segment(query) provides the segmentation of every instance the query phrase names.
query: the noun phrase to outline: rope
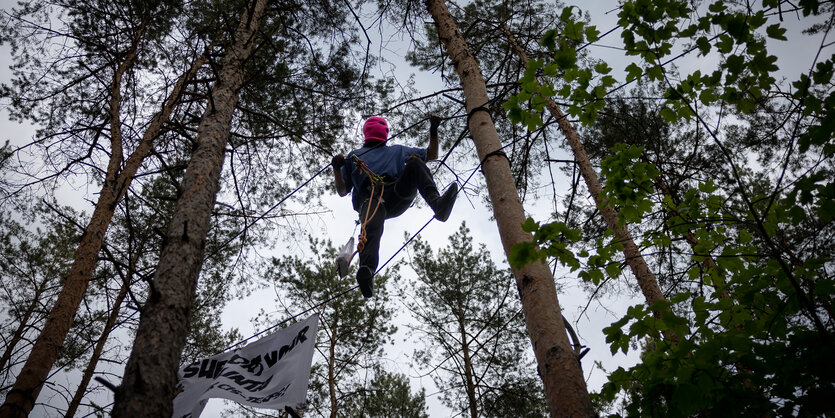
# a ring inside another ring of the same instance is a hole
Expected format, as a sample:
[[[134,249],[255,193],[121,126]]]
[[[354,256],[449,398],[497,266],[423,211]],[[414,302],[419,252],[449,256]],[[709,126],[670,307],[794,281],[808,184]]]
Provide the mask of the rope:
[[[375,216],[382,202],[385,189],[385,183],[382,177],[373,172],[365,162],[356,155],[354,155],[356,162],[356,166],[371,180],[371,194],[369,204],[366,208],[366,215],[361,225],[361,231],[358,237],[358,243],[357,248],[349,259],[348,264],[353,260],[354,256],[364,249],[364,246],[367,241],[367,233],[366,229],[367,225]],[[374,198],[377,184],[381,186],[380,194],[372,213],[371,210],[371,203]]]
[[[381,204],[385,186],[386,185],[382,183],[380,195],[375,205],[373,212],[369,215],[371,208],[371,201],[366,209],[366,215],[364,220],[361,225],[361,231],[358,240],[357,251],[356,249],[349,260],[349,264],[355,255],[362,251],[367,241],[367,225],[375,216]],[[375,190],[374,186],[372,182],[371,199],[373,201]]]

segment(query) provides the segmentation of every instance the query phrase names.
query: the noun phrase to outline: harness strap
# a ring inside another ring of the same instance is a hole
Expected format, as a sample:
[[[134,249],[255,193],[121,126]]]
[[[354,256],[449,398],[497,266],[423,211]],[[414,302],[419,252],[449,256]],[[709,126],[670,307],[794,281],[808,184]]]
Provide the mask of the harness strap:
[[[486,155],[485,156],[480,163],[480,168],[481,166],[483,170],[483,166],[487,159],[493,156],[499,156],[504,157],[507,161],[510,166],[510,162],[509,158],[505,152],[501,149],[495,151],[491,152]]]
[[[469,124],[470,119],[471,119],[474,114],[479,111],[483,111],[487,113],[490,117],[492,120],[492,112],[488,107],[484,106],[479,106],[474,108],[468,112],[467,117],[467,123]]]
[[[361,231],[358,240],[357,249],[352,256],[348,263],[353,259],[353,256],[363,250],[364,246],[367,241],[367,225],[375,216],[382,202],[383,193],[385,188],[384,182],[381,186],[380,194],[372,213],[370,201],[367,207],[365,219],[361,225]],[[374,184],[372,182],[372,191],[370,199],[373,199],[375,190]]]
[[[361,225],[361,231],[358,240],[357,250],[352,254],[349,263],[353,260],[353,257],[364,249],[364,246],[367,241],[367,225],[375,216],[382,202],[386,183],[383,177],[378,175],[372,171],[364,161],[354,154],[354,156],[356,165],[363,173],[367,175],[371,183],[371,194],[370,199],[374,198],[377,184],[380,186],[380,193],[373,211],[371,211],[371,206],[370,202],[366,209],[366,215],[364,220]]]

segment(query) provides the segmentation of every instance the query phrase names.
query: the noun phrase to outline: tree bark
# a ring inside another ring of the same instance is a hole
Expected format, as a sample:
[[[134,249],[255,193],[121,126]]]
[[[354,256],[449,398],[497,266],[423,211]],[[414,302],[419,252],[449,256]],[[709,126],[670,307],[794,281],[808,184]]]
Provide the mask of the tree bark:
[[[113,417],[136,417],[141,416],[164,417],[171,416],[177,376],[178,362],[188,334],[188,324],[210,224],[211,211],[216,199],[225,150],[230,135],[232,116],[239,99],[238,92],[244,81],[245,63],[251,54],[255,37],[265,8],[266,0],[256,0],[254,4],[249,4],[243,13],[233,39],[222,60],[211,97],[199,124],[195,148],[183,179],[183,191],[177,202],[147,301],[143,310],[137,333],[121,386],[117,389]]]
[[[460,79],[466,101],[466,108],[470,115],[469,126],[482,166],[503,246],[507,254],[516,243],[532,241],[532,236],[520,227],[525,219],[524,211],[507,159],[494,153],[501,150],[501,143],[490,115],[486,111],[473,110],[487,105],[488,101],[486,87],[480,68],[443,0],[427,0],[427,7],[433,18],[441,39]],[[577,357],[572,350],[564,327],[556,293],[554,278],[546,265],[541,261],[513,270],[525,315],[526,326],[532,342],[540,375],[544,383],[546,397],[552,416],[595,416]]]
[[[137,147],[122,167],[122,138],[111,138],[111,144],[117,145],[119,149],[112,149],[105,179],[89,223],[85,228],[63,287],[36,342],[4,403],[0,409],[0,418],[11,418],[28,416],[52,366],[55,362],[81,302],[86,291],[116,207],[124,196],[134,176],[153,147],[153,143],[178,102],[184,87],[206,60],[201,57],[195,61],[190,69],[180,77],[159,112],[155,114]],[[133,62],[136,54],[130,54],[114,75],[112,97],[120,97],[120,79],[130,66],[124,64]],[[112,134],[121,135],[121,129],[113,126],[122,123],[118,117],[118,100],[111,100],[110,119]]]

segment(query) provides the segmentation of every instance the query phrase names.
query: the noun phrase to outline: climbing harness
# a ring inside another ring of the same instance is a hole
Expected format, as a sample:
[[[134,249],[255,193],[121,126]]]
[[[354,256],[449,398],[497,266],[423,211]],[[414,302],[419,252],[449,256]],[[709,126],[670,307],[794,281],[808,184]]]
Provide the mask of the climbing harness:
[[[367,233],[366,229],[367,225],[375,216],[382,202],[386,184],[385,179],[372,171],[365,162],[356,155],[352,155],[355,160],[355,165],[370,179],[371,192],[369,204],[367,205],[364,219],[361,225],[361,230],[357,240],[357,249],[348,256],[347,255],[354,246],[354,239],[352,236],[342,249],[336,259],[338,275],[343,278],[348,272],[348,268],[355,255],[362,251],[367,241]],[[380,186],[380,193],[373,210],[371,210],[377,186]]]

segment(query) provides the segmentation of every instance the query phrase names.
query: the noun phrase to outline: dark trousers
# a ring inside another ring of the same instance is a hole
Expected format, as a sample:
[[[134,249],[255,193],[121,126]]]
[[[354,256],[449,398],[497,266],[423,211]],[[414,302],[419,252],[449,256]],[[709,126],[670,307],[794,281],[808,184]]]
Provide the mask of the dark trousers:
[[[364,189],[365,194],[359,209],[359,221],[364,223],[367,215],[372,219],[366,224],[366,242],[363,249],[359,254],[359,269],[368,268],[372,274],[376,271],[379,261],[379,248],[385,220],[396,217],[404,213],[412,203],[418,191],[425,201],[431,205],[439,198],[438,190],[431,173],[423,160],[416,157],[412,157],[407,160],[401,176],[392,184],[386,184],[382,196],[382,201],[373,217],[371,217],[380,198],[380,185],[376,186],[372,197],[370,185]]]

